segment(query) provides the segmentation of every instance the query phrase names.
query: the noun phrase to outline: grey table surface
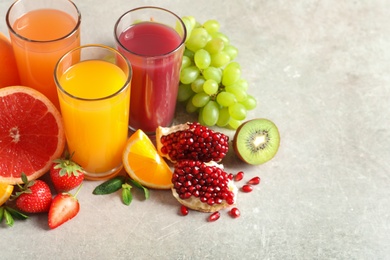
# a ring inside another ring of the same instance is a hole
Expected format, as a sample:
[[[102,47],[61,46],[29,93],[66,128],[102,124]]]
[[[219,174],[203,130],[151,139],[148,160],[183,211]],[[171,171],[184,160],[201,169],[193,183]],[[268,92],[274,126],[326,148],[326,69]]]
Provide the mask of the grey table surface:
[[[257,97],[259,106],[248,114],[248,119],[259,117],[269,118],[278,125],[282,139],[279,151],[273,160],[261,166],[250,166],[240,162],[231,152],[223,162],[227,170],[233,172],[243,170],[247,177],[259,175],[263,182],[250,194],[239,193],[238,206],[243,214],[239,219],[232,219],[225,210],[218,221],[212,223],[206,222],[207,214],[194,212],[185,217],[178,215],[179,206],[169,191],[152,191],[148,201],[137,195],[129,208],[121,204],[118,194],[97,197],[90,193],[100,182],[86,181],[78,196],[81,204],[81,211],[75,219],[54,230],[48,230],[46,214],[35,215],[25,222],[18,221],[13,228],[0,225],[0,259],[281,259],[390,259],[390,21],[390,2],[383,0],[342,1],[330,0],[326,1],[216,0],[128,1],[74,0],[82,14],[82,44],[97,43],[113,45],[113,26],[118,17],[129,9],[145,5],[154,5],[167,8],[181,16],[192,15],[198,20],[217,19],[233,44],[241,50],[237,59],[242,65],[243,75],[250,83],[249,92]],[[5,14],[12,0],[1,0],[0,5],[0,31],[7,34]],[[180,123],[195,119],[178,109],[175,122]],[[232,137],[233,131],[221,130]]]

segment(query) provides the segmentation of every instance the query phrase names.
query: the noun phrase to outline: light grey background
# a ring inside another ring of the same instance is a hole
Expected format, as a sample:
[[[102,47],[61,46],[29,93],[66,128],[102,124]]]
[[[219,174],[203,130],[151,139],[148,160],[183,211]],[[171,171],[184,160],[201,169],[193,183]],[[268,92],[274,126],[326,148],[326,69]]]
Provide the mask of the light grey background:
[[[151,198],[146,202],[138,192],[129,208],[121,204],[118,193],[111,196],[95,196],[90,193],[100,182],[86,182],[79,194],[81,210],[76,218],[55,230],[48,230],[46,214],[37,215],[24,222],[18,221],[12,229],[0,225],[0,259],[135,259],[389,259],[390,247],[390,72],[390,4],[387,0],[329,1],[219,0],[131,1],[75,0],[82,13],[82,43],[98,43],[113,45],[113,29],[116,19],[127,10],[144,5],[155,5],[167,8],[181,16],[192,15],[202,22],[211,18],[219,20],[225,33],[240,51],[238,61],[242,64],[243,75],[250,83],[249,92],[257,97],[259,105],[247,118],[263,117],[271,119],[278,125],[282,137],[280,151],[273,160],[261,166],[249,166],[240,162],[231,152],[223,162],[227,170],[234,173],[243,169],[247,179],[258,174],[263,182],[250,194],[240,193],[237,202],[243,216],[233,220],[224,210],[217,222],[207,223],[207,214],[194,212],[185,217],[178,215],[179,205],[168,191],[151,191]],[[0,5],[0,31],[6,34],[5,14],[12,0],[1,0]],[[178,111],[175,122],[181,123],[195,118]],[[223,130],[232,137],[234,132]]]

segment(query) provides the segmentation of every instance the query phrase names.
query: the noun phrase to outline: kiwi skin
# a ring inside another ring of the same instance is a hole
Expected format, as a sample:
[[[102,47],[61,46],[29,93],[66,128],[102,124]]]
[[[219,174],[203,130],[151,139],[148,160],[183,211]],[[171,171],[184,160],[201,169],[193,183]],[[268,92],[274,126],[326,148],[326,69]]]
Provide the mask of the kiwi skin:
[[[264,163],[272,159],[276,154],[278,150],[280,143],[280,136],[279,131],[276,125],[271,121],[267,119],[261,118],[257,118],[245,122],[240,125],[236,131],[233,140],[233,146],[235,153],[240,159],[246,163],[254,165],[259,165]],[[255,143],[256,140],[261,143]]]

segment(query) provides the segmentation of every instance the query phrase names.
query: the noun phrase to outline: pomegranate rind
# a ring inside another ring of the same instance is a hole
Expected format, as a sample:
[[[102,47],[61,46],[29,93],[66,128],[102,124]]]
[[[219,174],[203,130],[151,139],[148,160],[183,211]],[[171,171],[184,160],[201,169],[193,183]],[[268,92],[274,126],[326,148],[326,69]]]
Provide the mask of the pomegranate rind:
[[[173,196],[178,200],[178,202],[187,207],[193,210],[199,211],[202,212],[215,212],[221,210],[225,208],[231,207],[236,205],[238,189],[236,185],[232,182],[234,181],[229,181],[228,185],[230,192],[231,190],[234,194],[234,202],[233,204],[229,204],[225,201],[224,201],[220,204],[209,205],[209,204],[201,202],[200,199],[193,196],[187,199],[181,199],[176,191],[177,190],[173,187],[171,188]]]
[[[236,185],[234,184],[233,180],[229,180],[228,185],[228,187],[229,191],[233,192],[234,196],[233,198],[234,202],[233,204],[228,204],[225,200],[221,202],[223,203],[210,205],[201,201],[200,200],[199,198],[192,196],[187,199],[180,199],[179,195],[174,187],[171,188],[173,196],[177,199],[178,202],[187,207],[193,210],[199,211],[202,212],[215,212],[221,210],[225,208],[231,207],[236,205],[237,199],[238,189]],[[224,168],[223,164],[219,164],[213,161],[211,161],[211,162],[204,163],[209,166],[215,166],[224,169]]]
[[[31,88],[23,86],[11,86],[0,89],[0,96],[2,103],[7,96],[12,97],[11,104],[0,104],[7,109],[1,109],[0,114],[1,127],[0,128],[0,137],[2,141],[0,143],[0,182],[10,184],[22,184],[21,174],[25,173],[29,181],[37,179],[49,171],[53,160],[59,158],[62,154],[65,148],[66,142],[62,118],[61,114],[50,100],[40,92]],[[13,117],[12,112],[22,109],[19,97],[25,98],[35,105],[48,109],[40,116],[45,119],[38,122],[57,125],[56,134],[50,133],[50,136],[46,136],[48,130],[48,126],[44,124],[34,124],[34,128],[27,128],[25,124],[26,120],[35,118],[30,116],[32,112],[28,110],[19,118]],[[10,142],[11,129],[15,129],[18,128],[17,134],[17,138]],[[54,138],[56,139],[55,144],[48,141]],[[49,142],[54,147],[48,151]],[[48,152],[44,155],[42,151]]]

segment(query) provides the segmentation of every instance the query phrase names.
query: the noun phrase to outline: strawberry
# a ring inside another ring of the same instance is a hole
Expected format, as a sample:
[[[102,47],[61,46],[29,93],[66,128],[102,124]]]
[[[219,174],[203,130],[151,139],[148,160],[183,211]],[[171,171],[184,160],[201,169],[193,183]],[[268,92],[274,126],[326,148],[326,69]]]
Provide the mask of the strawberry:
[[[80,207],[78,199],[76,197],[78,190],[75,195],[68,193],[61,193],[56,195],[53,200],[50,207],[48,217],[48,224],[51,229],[57,228],[59,226],[73,218],[78,214]]]
[[[28,213],[38,213],[45,212],[49,211],[52,199],[52,195],[49,187],[43,180],[38,180],[28,181],[26,175],[22,173],[22,179],[24,183],[24,187],[18,184],[20,191],[16,192],[15,196],[13,196],[13,199],[16,199],[16,206],[22,211]]]
[[[84,171],[80,165],[70,159],[72,158],[67,156],[65,159],[60,159],[54,160],[52,165],[50,169],[50,176],[54,187],[58,193],[65,192],[69,191],[77,187],[81,184],[84,179]]]

